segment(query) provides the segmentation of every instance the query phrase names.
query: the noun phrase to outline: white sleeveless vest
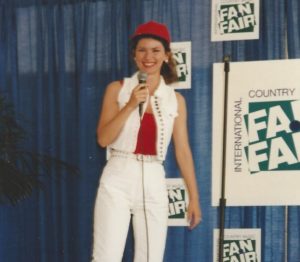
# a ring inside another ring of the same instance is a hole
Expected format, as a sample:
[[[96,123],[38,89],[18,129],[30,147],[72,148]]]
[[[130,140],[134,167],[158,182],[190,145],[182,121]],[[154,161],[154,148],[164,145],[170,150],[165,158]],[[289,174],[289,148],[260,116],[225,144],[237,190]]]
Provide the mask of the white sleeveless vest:
[[[178,115],[177,110],[178,108],[176,94],[172,87],[165,84],[162,75],[159,86],[155,92],[150,98],[151,105],[156,123],[157,130],[156,139],[156,145],[157,159],[164,161],[172,135],[174,122],[175,117]],[[139,110],[138,106],[130,115],[119,135],[108,148],[131,153],[135,152],[140,124]],[[130,78],[125,78],[123,85],[118,96],[118,102],[120,109],[124,107],[129,100],[133,89],[138,85],[137,72]],[[144,112],[147,107],[148,100],[144,106]]]

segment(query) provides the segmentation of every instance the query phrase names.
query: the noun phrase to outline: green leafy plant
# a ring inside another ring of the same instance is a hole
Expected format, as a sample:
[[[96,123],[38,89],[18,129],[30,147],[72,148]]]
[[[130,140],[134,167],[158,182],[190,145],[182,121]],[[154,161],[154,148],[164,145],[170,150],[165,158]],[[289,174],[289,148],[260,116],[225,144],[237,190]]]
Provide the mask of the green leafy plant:
[[[60,170],[64,169],[67,173],[78,174],[77,168],[67,163],[47,154],[35,153],[22,149],[22,142],[27,138],[25,131],[17,122],[13,108],[10,104],[7,103],[4,97],[0,95],[0,204],[8,203],[15,205],[20,201],[32,195],[34,190],[43,188],[43,184],[41,180],[42,174],[50,175],[53,170]]]

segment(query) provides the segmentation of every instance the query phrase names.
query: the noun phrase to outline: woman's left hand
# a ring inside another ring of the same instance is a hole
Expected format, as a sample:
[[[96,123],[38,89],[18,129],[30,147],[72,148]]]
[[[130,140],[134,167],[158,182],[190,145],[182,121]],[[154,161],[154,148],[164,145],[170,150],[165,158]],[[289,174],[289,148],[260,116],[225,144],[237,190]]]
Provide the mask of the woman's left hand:
[[[201,222],[202,218],[202,213],[200,208],[199,203],[198,201],[190,201],[190,202],[188,206],[187,215],[189,223],[189,228],[192,229],[193,229]]]

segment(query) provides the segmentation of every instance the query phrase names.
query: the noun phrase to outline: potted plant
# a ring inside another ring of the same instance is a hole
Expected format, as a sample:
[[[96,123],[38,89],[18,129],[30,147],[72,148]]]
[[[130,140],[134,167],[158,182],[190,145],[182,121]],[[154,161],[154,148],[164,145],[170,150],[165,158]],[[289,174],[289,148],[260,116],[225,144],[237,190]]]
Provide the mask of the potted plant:
[[[78,173],[77,168],[67,163],[47,154],[35,153],[22,148],[22,142],[27,138],[25,130],[18,123],[12,106],[11,106],[0,93],[0,204],[7,203],[15,205],[23,199],[30,196],[35,189],[40,189],[43,185],[40,178],[42,174],[51,174],[52,168],[65,169],[67,173],[76,174]]]

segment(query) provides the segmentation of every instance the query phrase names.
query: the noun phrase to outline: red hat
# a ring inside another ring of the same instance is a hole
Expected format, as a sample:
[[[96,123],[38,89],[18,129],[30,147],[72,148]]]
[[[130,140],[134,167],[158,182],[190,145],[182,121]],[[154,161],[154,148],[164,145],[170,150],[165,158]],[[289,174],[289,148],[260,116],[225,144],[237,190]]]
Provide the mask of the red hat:
[[[137,27],[135,32],[132,38],[134,38],[138,36],[146,35],[150,35],[158,37],[164,39],[169,45],[171,40],[170,34],[166,25],[153,21],[149,21],[149,22],[142,24]]]

